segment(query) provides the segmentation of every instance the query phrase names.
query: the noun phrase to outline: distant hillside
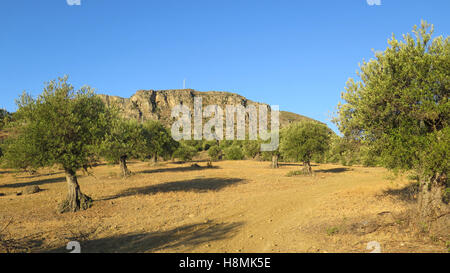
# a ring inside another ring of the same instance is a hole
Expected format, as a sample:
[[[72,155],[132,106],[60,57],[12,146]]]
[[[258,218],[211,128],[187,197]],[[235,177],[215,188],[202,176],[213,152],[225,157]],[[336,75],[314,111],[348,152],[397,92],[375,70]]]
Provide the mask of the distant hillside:
[[[177,105],[182,104],[187,106],[193,110],[194,97],[201,96],[203,101],[203,106],[208,105],[218,105],[224,109],[226,105],[241,105],[245,106],[250,105],[266,105],[268,104],[251,101],[240,95],[234,93],[213,91],[205,92],[196,91],[191,89],[183,89],[179,90],[141,90],[129,98],[123,98],[115,96],[103,95],[99,95],[102,100],[109,106],[115,104],[121,108],[125,117],[140,120],[160,120],[165,126],[172,126],[171,112],[172,108]],[[280,125],[282,128],[293,122],[308,120],[314,120],[310,118],[290,112],[280,111]]]

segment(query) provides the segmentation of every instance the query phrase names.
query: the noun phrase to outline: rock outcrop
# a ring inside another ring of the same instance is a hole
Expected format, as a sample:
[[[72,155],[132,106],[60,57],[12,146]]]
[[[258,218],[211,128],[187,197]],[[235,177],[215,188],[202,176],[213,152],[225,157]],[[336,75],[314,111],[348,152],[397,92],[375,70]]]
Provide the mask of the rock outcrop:
[[[242,106],[253,105],[258,106],[267,104],[251,101],[240,95],[234,93],[213,91],[205,92],[196,91],[191,89],[183,89],[179,90],[139,90],[134,95],[129,98],[123,98],[115,96],[103,95],[99,95],[102,100],[109,106],[116,105],[122,110],[123,115],[127,118],[143,121],[150,120],[158,120],[168,127],[173,123],[171,116],[171,111],[173,107],[180,104],[185,105],[192,110],[194,106],[194,97],[202,97],[203,106],[210,105],[217,105],[221,107],[225,110],[226,105],[244,105]],[[289,112],[280,111],[280,126],[283,127],[290,123],[305,120],[312,120],[310,118]]]

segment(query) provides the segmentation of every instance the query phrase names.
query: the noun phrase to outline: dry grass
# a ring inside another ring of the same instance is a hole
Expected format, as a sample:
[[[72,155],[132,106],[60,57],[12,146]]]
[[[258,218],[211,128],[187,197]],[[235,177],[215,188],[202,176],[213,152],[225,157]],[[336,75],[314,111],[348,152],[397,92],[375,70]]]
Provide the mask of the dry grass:
[[[287,173],[302,168],[296,164],[281,164],[281,169],[271,169],[268,162],[244,161],[214,162],[214,168],[204,168],[207,162],[197,162],[202,168],[192,167],[191,163],[179,164],[164,162],[154,166],[144,162],[133,162],[128,166],[135,174],[126,180],[120,179],[118,166],[100,165],[92,170],[95,176],[81,176],[79,180],[82,191],[96,201],[91,209],[77,213],[57,214],[56,205],[65,198],[66,186],[63,173],[57,170],[47,169],[33,175],[19,174],[4,170],[0,172],[0,200],[0,229],[13,219],[3,231],[3,238],[17,243],[18,247],[7,250],[22,252],[69,252],[64,248],[69,241],[80,241],[83,252],[367,252],[366,246],[369,241],[379,241],[383,252],[447,252],[448,234],[437,238],[431,234],[418,232],[409,225],[409,213],[413,202],[402,194],[411,182],[407,178],[385,179],[388,174],[383,168],[343,167],[338,165],[314,164],[315,177],[302,176],[286,177]],[[43,191],[30,195],[15,196],[15,193],[30,185],[38,185]],[[3,246],[0,252],[7,252]]]

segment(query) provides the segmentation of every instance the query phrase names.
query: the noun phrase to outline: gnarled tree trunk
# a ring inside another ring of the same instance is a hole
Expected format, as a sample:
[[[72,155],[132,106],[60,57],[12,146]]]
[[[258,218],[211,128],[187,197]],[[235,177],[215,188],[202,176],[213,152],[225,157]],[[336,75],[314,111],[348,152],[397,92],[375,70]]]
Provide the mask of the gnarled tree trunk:
[[[450,211],[448,198],[446,190],[448,186],[447,182],[447,178],[445,174],[436,174],[429,179],[421,181],[420,190],[418,198],[419,212],[421,218],[425,220],[435,220],[444,216],[448,219]]]
[[[126,161],[127,157],[128,156],[121,156],[119,162],[122,173],[122,176],[125,178],[131,175],[131,173],[128,168],[127,165]]]
[[[213,166],[212,159],[209,159],[207,163],[207,168],[213,168]]]
[[[279,168],[278,159],[278,155],[276,154],[274,155],[272,155],[272,163],[271,167],[274,168]]]
[[[310,162],[311,161],[305,161],[303,164],[304,168],[303,166],[303,172],[308,175],[312,175],[313,173],[312,168]]]
[[[81,210],[85,210],[91,207],[93,200],[88,196],[83,194],[80,189],[77,179],[76,173],[71,170],[65,170],[66,179],[68,187],[68,193],[67,198],[60,206],[59,210],[61,213],[68,212],[75,212]]]

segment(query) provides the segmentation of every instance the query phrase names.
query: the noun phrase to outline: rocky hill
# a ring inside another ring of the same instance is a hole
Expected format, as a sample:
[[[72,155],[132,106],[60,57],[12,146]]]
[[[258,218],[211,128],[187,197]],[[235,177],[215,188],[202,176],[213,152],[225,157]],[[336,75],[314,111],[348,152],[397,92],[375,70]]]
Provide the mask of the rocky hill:
[[[160,120],[165,126],[170,126],[173,122],[171,118],[171,111],[174,106],[181,104],[185,105],[193,111],[194,97],[198,96],[202,97],[203,106],[210,105],[218,105],[224,109],[228,105],[241,105],[245,106],[250,105],[267,105],[267,104],[251,101],[240,95],[234,93],[213,91],[205,92],[196,91],[191,89],[182,89],[180,90],[139,90],[134,95],[129,98],[123,98],[115,96],[103,95],[99,95],[102,100],[109,106],[116,105],[122,110],[123,114],[126,118],[131,118],[144,121],[149,120]],[[313,119],[304,116],[289,112],[280,111],[280,126],[283,127],[293,122]]]

